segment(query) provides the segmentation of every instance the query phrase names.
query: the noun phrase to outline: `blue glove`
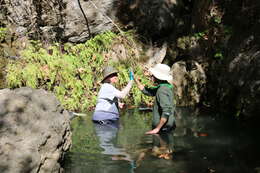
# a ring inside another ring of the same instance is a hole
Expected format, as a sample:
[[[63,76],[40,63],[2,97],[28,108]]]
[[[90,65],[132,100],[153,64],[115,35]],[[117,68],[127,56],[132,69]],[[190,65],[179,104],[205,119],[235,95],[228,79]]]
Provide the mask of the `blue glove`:
[[[134,77],[132,69],[131,71],[130,69],[129,74],[130,80],[134,80]]]

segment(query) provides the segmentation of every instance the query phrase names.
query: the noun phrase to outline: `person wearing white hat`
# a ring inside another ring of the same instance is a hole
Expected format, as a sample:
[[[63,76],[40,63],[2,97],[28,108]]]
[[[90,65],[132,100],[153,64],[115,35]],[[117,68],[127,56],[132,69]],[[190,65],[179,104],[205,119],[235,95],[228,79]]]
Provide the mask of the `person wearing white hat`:
[[[173,85],[172,85],[167,81],[171,81],[174,79],[173,78],[170,72],[170,68],[168,65],[164,64],[156,64],[154,67],[149,69],[153,77],[154,82],[158,85],[155,87],[146,87],[139,82],[136,77],[134,79],[137,84],[138,88],[146,95],[151,96],[155,96],[155,99],[153,107],[153,118],[152,125],[153,129],[145,133],[148,134],[156,134],[160,132],[168,132],[174,129],[175,127],[175,122],[174,111],[175,107],[174,102]]]
[[[94,113],[93,114],[92,119],[94,123],[103,124],[101,125],[110,124],[116,122],[119,118],[119,108],[123,108],[123,104],[119,102],[119,99],[122,99],[126,97],[130,90],[133,84],[133,75],[134,74],[130,73],[130,79],[126,87],[123,89],[121,91],[114,87],[114,83],[118,82],[118,71],[111,66],[108,66],[104,68],[103,73],[102,85],[99,91],[98,95],[97,102]]]

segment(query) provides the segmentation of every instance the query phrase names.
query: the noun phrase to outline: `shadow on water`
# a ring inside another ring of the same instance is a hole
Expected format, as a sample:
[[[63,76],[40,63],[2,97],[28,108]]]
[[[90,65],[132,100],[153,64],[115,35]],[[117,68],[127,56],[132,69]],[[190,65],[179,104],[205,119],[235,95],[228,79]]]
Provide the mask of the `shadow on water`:
[[[130,172],[138,172],[142,173],[157,172],[196,173],[211,173],[215,172],[228,173],[255,173],[260,166],[260,160],[258,156],[260,154],[259,143],[259,138],[255,134],[240,128],[231,120],[218,119],[213,116],[198,113],[197,109],[187,108],[178,108],[176,119],[177,127],[174,133],[157,135],[144,135],[145,132],[150,129],[151,119],[151,112],[143,112],[136,110],[129,110],[122,114],[119,129],[115,128],[103,128],[98,127],[91,122],[91,113],[86,117],[78,117],[72,120],[73,136],[73,145],[70,151],[65,155],[65,159],[63,165],[66,173],[83,172],[99,173]]]

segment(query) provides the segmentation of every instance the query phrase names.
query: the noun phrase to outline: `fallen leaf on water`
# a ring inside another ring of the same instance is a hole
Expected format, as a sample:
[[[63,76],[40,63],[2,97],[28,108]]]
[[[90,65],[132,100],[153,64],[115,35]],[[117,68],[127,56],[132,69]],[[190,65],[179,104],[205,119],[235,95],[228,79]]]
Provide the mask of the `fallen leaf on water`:
[[[165,153],[167,154],[162,154],[157,157],[162,158],[167,160],[171,159],[171,157],[169,153]]]
[[[206,133],[199,133],[198,136],[205,137],[209,135]]]

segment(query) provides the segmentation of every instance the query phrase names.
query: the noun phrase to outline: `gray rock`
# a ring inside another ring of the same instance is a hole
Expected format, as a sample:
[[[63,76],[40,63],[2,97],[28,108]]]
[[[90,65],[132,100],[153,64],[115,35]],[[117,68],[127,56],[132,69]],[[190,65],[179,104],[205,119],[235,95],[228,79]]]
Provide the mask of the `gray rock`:
[[[71,137],[69,113],[63,109],[58,101],[53,94],[49,93],[44,90],[37,90],[29,88],[21,88],[13,90],[6,89],[0,90],[0,117],[1,115],[0,124],[0,173],[11,172],[63,172],[60,163],[64,154],[71,146]]]
[[[33,38],[43,38],[50,41],[64,40],[74,42],[83,42],[89,39],[89,34],[86,22],[82,12],[79,7],[78,1],[60,0],[46,1],[48,0],[36,1],[4,0],[1,6],[0,14],[2,17],[1,23],[7,24],[7,26],[11,26],[16,34],[20,36],[28,35]],[[113,24],[111,22],[108,18],[115,20],[115,14],[112,12],[114,7],[114,0],[98,0],[86,1],[80,0],[82,8],[87,18],[88,18],[91,34],[95,34],[100,33],[113,28]]]
[[[205,89],[206,83],[206,74],[204,70],[201,65],[197,62],[196,61],[192,61],[188,63],[184,61],[179,61],[175,63],[174,63],[172,67],[172,73],[174,78],[173,81],[176,86],[175,93],[177,97],[178,101],[177,104],[181,106],[187,106],[194,105],[198,104],[201,100],[201,94],[206,88]]]

